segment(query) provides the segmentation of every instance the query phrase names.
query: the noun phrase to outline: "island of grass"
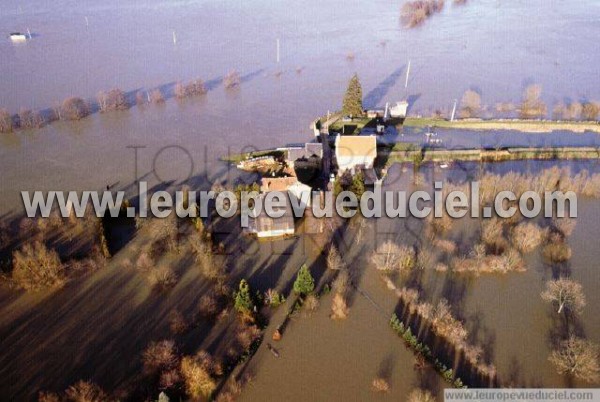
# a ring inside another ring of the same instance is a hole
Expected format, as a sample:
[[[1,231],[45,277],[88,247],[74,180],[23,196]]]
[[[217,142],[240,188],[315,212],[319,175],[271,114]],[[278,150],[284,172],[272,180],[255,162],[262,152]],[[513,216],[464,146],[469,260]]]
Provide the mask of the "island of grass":
[[[600,124],[596,121],[566,121],[544,120],[512,119],[492,119],[488,120],[478,119],[460,119],[452,121],[438,118],[414,117],[407,117],[404,121],[403,125],[407,127],[433,127],[453,129],[476,130],[515,130],[527,133],[543,133],[555,131],[570,131],[578,133],[582,133],[588,131],[600,133]]]

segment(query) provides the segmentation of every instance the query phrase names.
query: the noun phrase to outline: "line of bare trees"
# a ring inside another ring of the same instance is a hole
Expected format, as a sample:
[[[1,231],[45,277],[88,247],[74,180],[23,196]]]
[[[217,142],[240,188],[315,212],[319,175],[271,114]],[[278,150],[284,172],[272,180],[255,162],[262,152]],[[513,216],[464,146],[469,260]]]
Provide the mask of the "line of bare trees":
[[[541,98],[542,90],[541,85],[533,84],[525,88],[522,101],[520,105],[515,105],[509,102],[503,103],[497,103],[494,108],[497,113],[508,114],[516,112],[520,118],[527,119],[544,119],[548,114],[548,108]],[[594,101],[589,101],[581,102],[575,101],[568,104],[561,102],[555,105],[552,110],[552,117],[554,120],[585,121],[597,121],[600,114],[600,102]],[[491,110],[487,106],[483,105],[480,93],[474,90],[470,89],[464,93],[460,103],[459,114],[461,118],[479,118]]]
[[[6,109],[0,107],[0,133],[11,133],[18,130],[37,129],[58,120],[76,121],[84,118],[91,114],[96,106],[101,113],[127,110],[135,105],[160,104],[166,102],[166,95],[161,88],[155,88],[147,91],[141,90],[136,93],[133,99],[128,99],[128,95],[118,87],[110,90],[99,92],[95,101],[87,101],[79,97],[70,97],[46,110],[34,110],[23,108],[16,114],[12,114]],[[205,95],[208,91],[202,79],[196,79],[187,83],[177,82],[173,89],[174,96],[178,99],[183,99]],[[242,81],[238,72],[234,70],[226,74],[222,80],[224,88],[229,90],[240,86]]]

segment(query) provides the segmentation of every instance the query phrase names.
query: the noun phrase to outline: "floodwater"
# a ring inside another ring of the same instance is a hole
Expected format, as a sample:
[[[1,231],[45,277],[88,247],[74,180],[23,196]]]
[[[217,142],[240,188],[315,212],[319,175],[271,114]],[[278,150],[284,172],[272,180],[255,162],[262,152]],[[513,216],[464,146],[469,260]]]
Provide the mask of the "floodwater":
[[[0,214],[21,211],[20,190],[95,190],[110,185],[128,189],[137,176],[153,184],[180,185],[186,181],[196,187],[208,187],[212,181],[237,177],[217,158],[245,147],[264,148],[312,139],[309,124],[317,116],[339,108],[348,78],[356,71],[360,76],[367,108],[408,97],[414,113],[449,107],[469,87],[481,91],[483,103],[518,102],[526,85],[541,83],[545,102],[600,99],[600,76],[597,72],[600,3],[593,0],[570,2],[478,0],[460,7],[447,4],[446,10],[412,31],[402,28],[398,19],[401,2],[377,0],[366,5],[357,1],[267,1],[147,0],[138,2],[57,0],[53,2],[5,0],[0,12],[0,105],[14,113],[21,107],[40,109],[52,107],[71,95],[93,100],[98,91],[118,87],[127,92],[160,87],[171,93],[174,82],[202,78],[210,91],[203,97],[133,108],[124,112],[94,115],[80,122],[58,122],[38,130],[0,136]],[[85,287],[45,299],[44,315],[36,314],[37,297],[6,298],[2,324],[4,349],[13,348],[1,359],[7,373],[0,389],[17,400],[32,398],[38,386],[61,389],[80,375],[93,378],[106,387],[122,385],[139,367],[137,357],[148,341],[165,336],[165,328],[154,329],[167,313],[168,307],[150,299],[137,274],[118,271],[116,265],[85,280]],[[317,400],[363,400],[371,396],[370,381],[383,370],[392,385],[391,393],[381,399],[400,399],[413,387],[426,384],[439,392],[443,385],[435,375],[413,372],[412,356],[386,324],[397,302],[368,266],[365,252],[354,264],[360,266],[360,284],[385,311],[384,315],[369,301],[355,294],[347,322],[333,322],[328,318],[329,298],[312,317],[302,317],[291,323],[281,345],[281,359],[274,359],[262,348],[252,363],[257,378],[244,396],[244,400],[285,399],[308,395]],[[422,278],[427,297],[432,300],[456,291],[452,303],[498,369],[500,378],[521,385],[567,386],[547,363],[554,325],[549,307],[538,295],[552,271],[535,253],[527,257],[528,272],[468,279],[432,273]],[[569,241],[574,253],[569,265],[572,276],[583,284],[588,301],[580,326],[588,338],[600,343],[600,297],[591,290],[600,287],[595,250],[600,228],[598,202],[582,200],[578,226]],[[251,285],[288,287],[296,267],[309,258],[290,241],[262,244],[256,258],[240,258],[233,269],[236,275],[252,274]],[[448,146],[598,145],[598,135],[561,133],[543,134],[449,132],[438,130]],[[198,289],[194,271],[182,271],[183,280],[168,303],[190,306],[189,291]],[[79,325],[70,317],[87,317],[82,312],[102,311],[102,317],[120,316],[118,321],[94,319],[84,334],[89,339],[71,346],[65,339],[79,336]],[[115,372],[106,355],[120,341],[119,353],[134,363]],[[226,91],[220,83],[224,74],[235,69],[242,75],[242,87]],[[13,45],[3,34],[30,29],[33,38],[25,44]],[[406,236],[406,222],[389,222],[389,234]],[[495,165],[500,169],[528,169],[540,162]],[[140,339],[128,340],[122,328],[135,327]],[[407,90],[404,86],[404,75],[409,58],[412,70]],[[276,62],[276,38],[281,39],[280,64]],[[78,359],[63,361],[66,346]],[[18,352],[36,341],[35,348],[26,355]],[[423,134],[416,132],[405,135],[418,141]],[[132,146],[139,147],[137,170]],[[45,326],[53,334],[42,340]],[[287,251],[278,256],[271,246]],[[41,359],[31,368],[32,358]]]
[[[170,93],[174,82],[202,78],[210,90],[206,97],[178,102],[172,99],[162,106],[154,105],[106,115],[97,114],[79,123],[57,123],[40,130],[4,136],[0,139],[0,164],[2,188],[0,213],[20,208],[20,189],[98,189],[117,182],[123,187],[134,180],[134,151],[126,146],[147,146],[138,152],[139,176],[156,169],[155,181],[186,179],[192,157],[194,176],[221,175],[223,167],[215,161],[230,148],[266,147],[311,139],[308,126],[314,117],[339,108],[348,78],[356,71],[361,79],[367,108],[408,97],[412,103],[411,112],[426,112],[430,109],[447,108],[469,87],[479,90],[486,105],[506,101],[519,102],[524,86],[537,82],[544,87],[543,99],[549,104],[565,100],[590,100],[600,98],[595,49],[599,30],[600,3],[594,1],[566,2],[481,0],[461,7],[449,5],[419,28],[406,30],[399,23],[400,2],[378,0],[366,6],[360,2],[310,0],[292,4],[283,1],[219,2],[203,0],[148,0],[132,3],[59,0],[55,2],[7,0],[0,11],[0,33],[31,30],[33,39],[24,44],[13,44],[7,39],[0,41],[0,106],[15,113],[22,107],[37,109],[51,108],[71,95],[93,100],[99,91],[117,87],[127,92],[160,87]],[[536,143],[552,136],[492,133],[490,143]],[[219,81],[230,70],[238,70],[243,82],[239,90],[225,91]],[[453,135],[448,145],[481,143],[481,134]],[[581,135],[558,135],[563,143],[581,144]],[[403,88],[408,59],[412,61],[408,89]],[[280,64],[276,63],[276,40],[280,38]],[[159,152],[166,146],[183,147],[189,154],[174,148]]]

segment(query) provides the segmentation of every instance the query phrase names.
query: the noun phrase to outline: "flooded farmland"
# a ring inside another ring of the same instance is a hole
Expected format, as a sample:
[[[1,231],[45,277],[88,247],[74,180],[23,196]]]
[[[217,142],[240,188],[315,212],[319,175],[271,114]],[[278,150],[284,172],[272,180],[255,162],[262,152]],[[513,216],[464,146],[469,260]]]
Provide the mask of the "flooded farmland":
[[[473,0],[462,6],[450,4],[416,28],[405,29],[398,18],[403,1],[345,2],[282,2],[274,1],[224,2],[196,0],[122,2],[6,0],[0,11],[0,33],[31,31],[26,44],[0,40],[0,106],[15,114],[22,108],[50,111],[71,95],[94,101],[98,92],[120,87],[130,99],[160,87],[167,102],[141,105],[113,113],[94,112],[78,122],[56,121],[41,128],[0,134],[0,218],[22,231],[15,219],[23,213],[20,191],[124,189],[133,194],[137,179],[147,180],[153,189],[205,188],[255,179],[219,159],[228,154],[314,140],[309,124],[317,117],[340,108],[348,79],[356,72],[362,81],[364,108],[383,108],[386,102],[409,99],[409,115],[428,115],[437,110],[447,114],[468,88],[481,94],[484,113],[492,116],[496,102],[519,103],[528,84],[541,84],[543,101],[552,104],[600,100],[600,76],[597,72],[600,3],[590,0],[572,2]],[[450,386],[430,364],[422,364],[389,325],[391,314],[402,314],[398,298],[371,263],[370,256],[379,243],[388,239],[411,245],[427,239],[425,223],[417,219],[382,219],[359,226],[349,222],[335,239],[352,274],[347,320],[330,320],[333,293],[326,292],[336,277],[325,265],[327,245],[302,234],[273,242],[255,241],[217,220],[211,240],[225,257],[228,298],[243,277],[259,295],[273,288],[289,297],[278,309],[266,308],[264,338],[255,354],[232,371],[253,376],[238,400],[404,400],[412,388],[427,388],[441,401],[443,389]],[[175,338],[180,356],[205,350],[228,361],[241,330],[231,307],[217,318],[198,317],[202,297],[212,291],[213,283],[198,267],[193,248],[183,239],[179,249],[154,260],[156,267],[171,266],[178,281],[167,293],[151,289],[140,261],[153,235],[147,227],[122,247],[102,268],[72,280],[59,290],[32,294],[8,287],[0,288],[0,383],[0,400],[36,400],[41,389],[59,393],[79,379],[92,380],[121,400],[144,400],[156,390],[146,384],[142,355],[151,342]],[[519,387],[598,387],[600,382],[587,383],[558,374],[547,358],[565,333],[565,324],[540,297],[547,281],[564,274],[582,284],[587,302],[582,314],[566,324],[587,340],[600,344],[600,310],[597,239],[600,234],[600,210],[596,198],[581,196],[576,227],[566,241],[573,253],[569,261],[557,264],[546,261],[541,248],[524,255],[525,272],[474,275],[425,269],[411,277],[393,276],[395,286],[417,288],[423,300],[433,304],[444,298],[468,332],[467,342],[482,347],[482,361],[495,366],[499,385]],[[562,132],[538,133],[437,129],[446,148],[583,146],[598,148],[599,134]],[[454,163],[446,170],[430,163],[419,167],[426,184],[438,180],[456,182],[474,178],[486,171],[534,173],[557,166],[600,173],[597,160],[575,162],[535,161],[490,164]],[[279,343],[270,337],[294,306],[292,284],[300,265],[308,264],[321,295],[319,307],[310,314],[303,309],[290,317]],[[383,185],[394,191],[413,188],[413,166],[396,164],[390,168]],[[465,256],[480,230],[476,221],[454,227],[451,237]],[[208,93],[199,97],[176,99],[176,83],[202,78]],[[425,131],[405,126],[397,140],[421,143]],[[187,332],[173,332],[169,322],[175,310],[189,320]],[[240,74],[240,87],[225,89],[222,77],[234,70]],[[376,378],[386,379],[390,390],[374,393],[372,384]],[[2,245],[3,267],[11,258]],[[409,59],[412,73],[404,88]],[[266,347],[273,344],[279,357]]]

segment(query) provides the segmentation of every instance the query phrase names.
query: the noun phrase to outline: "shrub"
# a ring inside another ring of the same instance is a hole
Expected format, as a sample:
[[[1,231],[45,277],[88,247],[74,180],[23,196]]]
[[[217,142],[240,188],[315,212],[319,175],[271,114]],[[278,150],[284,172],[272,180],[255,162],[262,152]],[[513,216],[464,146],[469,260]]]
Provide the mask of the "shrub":
[[[313,292],[315,286],[314,283],[314,279],[311,274],[310,271],[306,265],[302,265],[298,273],[295,281],[293,285],[293,289],[295,294],[302,295],[308,295]]]
[[[187,97],[186,89],[185,88],[184,84],[180,82],[177,82],[174,87],[174,93],[176,98],[181,99]]]
[[[89,115],[90,113],[88,104],[81,98],[76,97],[72,97],[67,99],[62,103],[61,107],[60,114],[63,119],[70,120],[79,120]]]
[[[109,90],[108,92],[100,92],[97,98],[99,105],[101,112],[124,110],[128,109],[129,105],[126,99],[125,93],[121,90],[117,88]]]
[[[241,79],[239,75],[236,71],[232,71],[225,75],[223,79],[223,84],[226,89],[231,89],[237,87],[241,84]]]
[[[13,119],[11,114],[5,109],[0,109],[0,133],[11,133],[13,130]]]
[[[414,249],[405,245],[400,246],[390,241],[387,241],[375,250],[371,257],[371,261],[379,271],[389,272],[395,270],[402,272],[407,272],[415,266],[416,256]]]
[[[46,288],[58,287],[63,285],[65,281],[65,268],[56,252],[48,249],[40,242],[36,242],[32,244],[25,244],[20,251],[18,250],[13,253],[13,268],[12,277],[18,286],[26,290],[36,291]]]
[[[389,392],[390,388],[390,386],[388,382],[383,378],[378,377],[380,378],[375,378],[372,382],[372,389],[376,392],[381,392],[385,393]]]
[[[91,382],[81,380],[75,384],[70,386],[65,392],[66,400],[70,402],[108,402],[109,398],[107,394],[97,385]]]
[[[154,286],[162,290],[167,290],[175,286],[177,282],[177,276],[171,268],[167,266],[161,266],[150,271],[148,278],[152,286]]]
[[[550,362],[554,365],[558,373],[562,375],[566,374],[571,375],[583,381],[592,383],[597,382],[600,377],[600,367],[598,362],[599,356],[599,349],[597,345],[591,342],[571,336],[568,340],[562,342],[558,349],[553,351],[549,358]]]
[[[285,297],[282,295],[276,290],[272,289],[269,289],[265,292],[264,297],[264,304],[272,307],[276,307],[280,305],[285,302]]]

